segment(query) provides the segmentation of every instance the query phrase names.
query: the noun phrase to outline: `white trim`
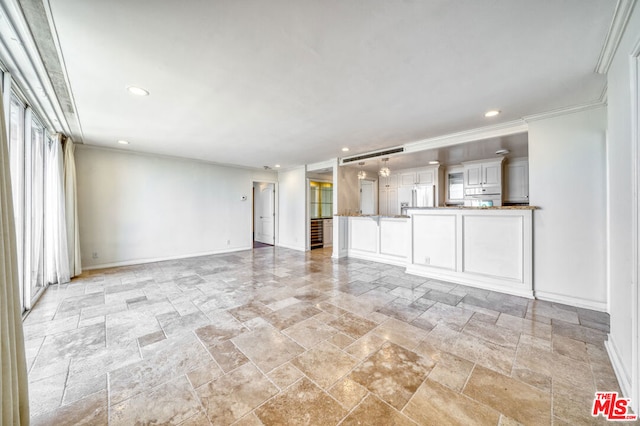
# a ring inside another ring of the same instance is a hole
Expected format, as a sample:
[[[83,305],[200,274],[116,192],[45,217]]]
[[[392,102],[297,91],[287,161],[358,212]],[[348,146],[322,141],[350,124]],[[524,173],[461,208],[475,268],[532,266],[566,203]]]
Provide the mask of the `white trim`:
[[[79,114],[68,73],[60,44],[59,37],[55,23],[53,18],[53,14],[51,8],[50,0],[43,0],[43,4],[49,25],[50,34],[58,55],[58,59],[63,75],[66,84],[66,88],[73,108],[73,114],[80,133],[78,142],[83,143],[84,141],[84,135],[81,122],[79,118]],[[72,136],[70,129],[69,130],[69,136]],[[66,122],[66,115],[65,120]]]
[[[116,152],[149,157],[167,159],[175,161],[194,162],[217,166],[227,168],[246,170],[254,172],[265,173],[274,173],[275,175],[271,181],[259,176],[257,177],[252,176],[252,179],[259,179],[263,182],[275,183],[278,182],[277,175],[278,171],[270,170],[266,171],[260,168],[239,165],[222,163],[194,158],[163,154],[139,151],[137,151],[130,149],[121,149],[109,146],[95,145],[85,143],[75,144],[76,149],[84,150],[87,149],[92,149]]]
[[[528,132],[528,124],[523,120],[516,120],[491,126],[483,127],[469,130],[421,140],[404,145],[404,154],[449,146],[469,142],[498,137]]]
[[[285,244],[277,243],[276,246],[277,247],[285,248],[293,250],[300,251],[304,252],[307,251],[305,247],[303,246],[296,246]]]
[[[406,273],[413,275],[434,279],[467,286],[482,289],[533,299],[534,297],[531,288],[520,288],[513,286],[506,286],[498,283],[506,281],[469,273],[463,275],[454,271],[450,272],[443,270],[438,272],[436,268],[413,264],[408,264],[406,268]],[[514,283],[518,285],[523,283]]]
[[[335,167],[337,159],[333,158],[332,159],[314,163],[306,165],[307,169],[305,170],[308,172],[312,172],[312,173],[320,170],[327,169]]]
[[[574,296],[569,296],[548,292],[534,291],[535,298],[541,300],[563,304],[581,308],[593,310],[607,313],[607,302],[600,302],[581,298]]]
[[[606,105],[605,101],[602,99],[596,101],[580,105],[562,108],[541,113],[538,114],[534,114],[523,117],[523,119],[527,122],[542,120],[566,115],[585,111],[598,108],[605,107]],[[602,96],[606,96],[606,86]]]
[[[69,126],[49,77],[22,11],[17,6],[17,1],[14,5],[7,2],[1,2],[0,7],[5,23],[14,34],[17,40],[15,45],[0,38],[0,50],[2,50],[4,63],[18,85],[27,91],[29,96],[25,98],[43,120],[46,128],[69,133]],[[27,60],[18,59],[21,52]],[[39,96],[38,86],[42,89],[43,96]],[[58,123],[54,125],[52,118],[57,118]]]
[[[127,261],[109,263],[87,266],[83,265],[83,270],[93,270],[125,266],[129,266],[152,263],[175,260],[222,254],[252,250],[252,247],[243,247],[231,249],[224,249],[205,252],[194,253],[185,255],[180,255],[164,257],[144,259],[127,260]]]
[[[278,241],[279,224],[278,217],[279,213],[278,192],[278,182],[275,180],[271,181],[254,178],[251,179],[252,209],[250,229],[250,240],[255,242],[255,183],[261,184],[259,183],[273,184],[274,193],[274,197],[273,204],[274,202],[273,231],[273,246],[276,246],[276,242]]]
[[[605,347],[609,356],[613,369],[621,389],[623,395],[631,395],[631,384],[628,373],[624,370],[624,363],[617,348],[617,346],[613,340],[611,334],[608,335],[608,340],[604,342]],[[632,398],[632,404],[635,402]],[[637,413],[636,409],[632,409]]]
[[[621,40],[635,4],[637,0],[618,0],[616,6],[610,27],[609,29],[594,72],[601,74],[607,74]]]
[[[379,254],[374,252],[356,251],[349,249],[347,257],[351,258],[364,260],[404,267],[406,266],[406,258]]]

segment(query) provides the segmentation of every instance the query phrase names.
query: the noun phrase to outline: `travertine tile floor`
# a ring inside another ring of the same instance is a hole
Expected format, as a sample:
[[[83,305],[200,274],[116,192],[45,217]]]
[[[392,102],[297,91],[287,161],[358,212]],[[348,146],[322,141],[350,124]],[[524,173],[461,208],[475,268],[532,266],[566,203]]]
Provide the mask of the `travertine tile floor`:
[[[595,390],[619,391],[604,345],[608,328],[608,314],[496,293],[404,274],[403,268],[352,259],[332,262],[328,249],[304,253],[272,247],[243,252],[89,272],[67,285],[50,287],[24,322],[28,356],[32,418],[33,425],[129,425],[138,424],[223,425],[296,424],[323,425],[485,424],[489,425],[534,424],[576,425],[606,422],[590,415]]]

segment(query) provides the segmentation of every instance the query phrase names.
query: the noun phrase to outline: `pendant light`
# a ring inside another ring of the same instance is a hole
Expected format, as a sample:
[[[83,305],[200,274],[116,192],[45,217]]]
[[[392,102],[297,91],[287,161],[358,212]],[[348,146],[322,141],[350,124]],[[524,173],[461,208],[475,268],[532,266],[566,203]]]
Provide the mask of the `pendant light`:
[[[389,168],[386,165],[389,159],[387,158],[383,158],[381,161],[383,162],[383,166],[379,171],[379,175],[382,177],[387,177],[389,176],[391,172]]]
[[[360,170],[359,170],[357,175],[359,180],[362,180],[366,178],[366,173],[362,168],[365,164],[365,162],[360,162],[358,163],[361,168]]]

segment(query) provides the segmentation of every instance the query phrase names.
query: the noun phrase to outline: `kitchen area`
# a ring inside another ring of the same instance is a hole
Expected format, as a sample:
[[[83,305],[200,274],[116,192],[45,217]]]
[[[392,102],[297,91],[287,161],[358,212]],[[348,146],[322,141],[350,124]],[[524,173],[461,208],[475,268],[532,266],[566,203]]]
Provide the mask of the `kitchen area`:
[[[340,212],[335,219],[339,222],[338,238],[340,245],[338,255],[404,266],[408,273],[533,298],[533,206],[529,206],[528,187],[527,133],[510,136],[410,154],[399,154],[367,159],[358,158],[354,165],[344,166],[352,169],[360,187],[360,205],[356,212]]]

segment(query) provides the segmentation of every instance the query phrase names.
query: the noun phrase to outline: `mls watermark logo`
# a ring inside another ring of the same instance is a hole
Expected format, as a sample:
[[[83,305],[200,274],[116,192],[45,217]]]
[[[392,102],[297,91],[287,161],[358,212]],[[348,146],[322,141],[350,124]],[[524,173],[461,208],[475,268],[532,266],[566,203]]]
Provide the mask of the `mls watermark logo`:
[[[618,398],[618,392],[596,392],[592,410],[592,416],[595,417],[601,415],[609,421],[635,421],[638,415],[630,414],[630,398]]]

